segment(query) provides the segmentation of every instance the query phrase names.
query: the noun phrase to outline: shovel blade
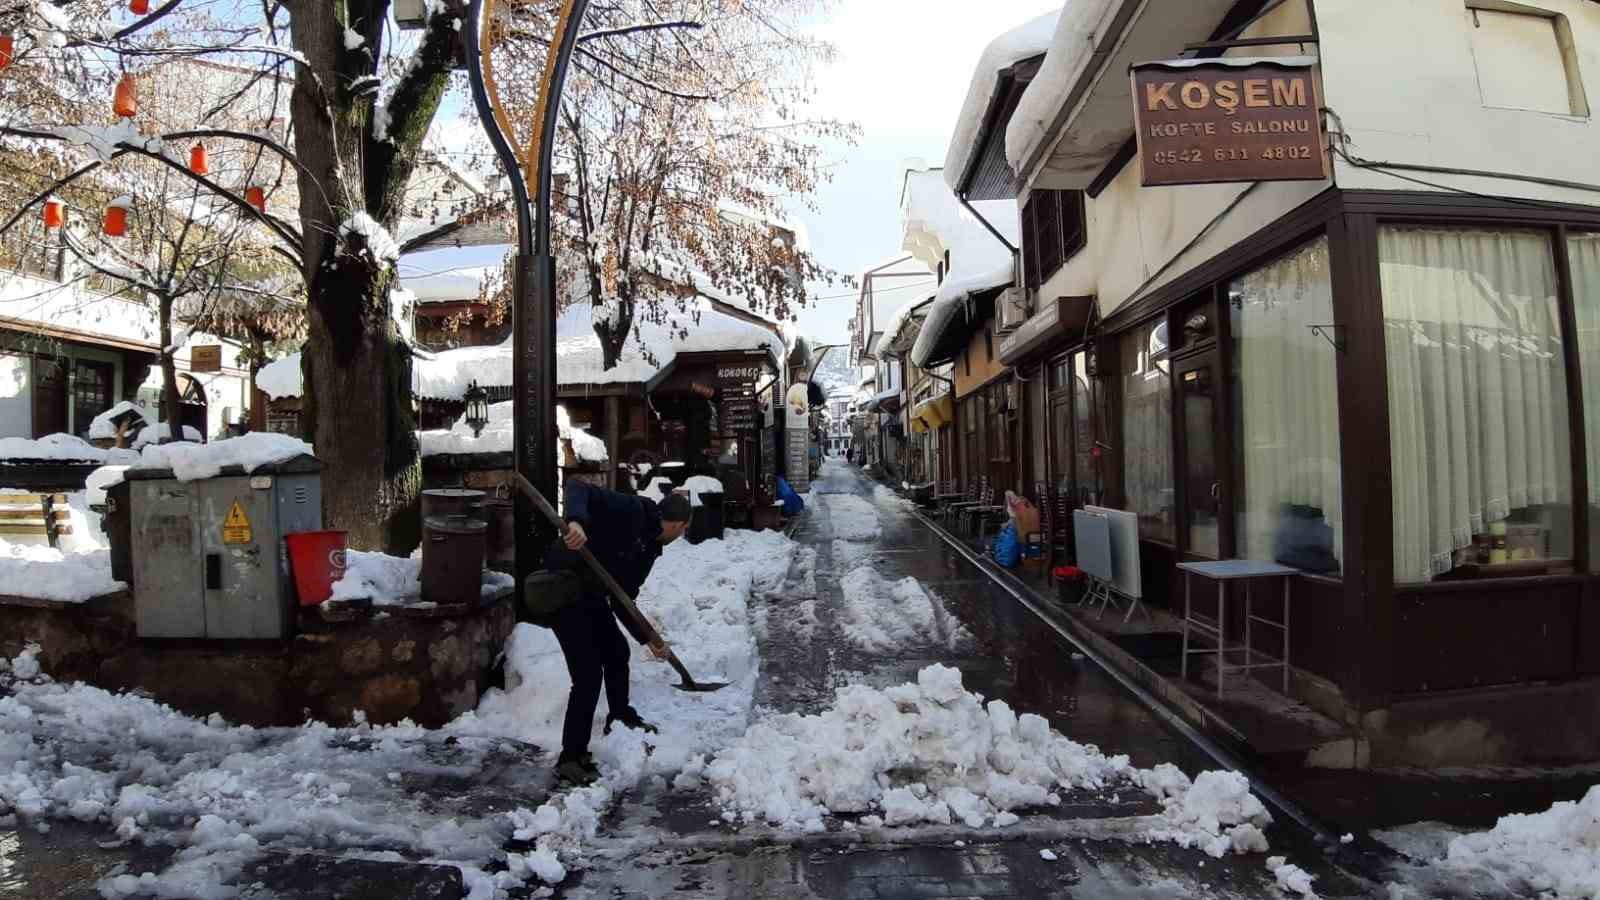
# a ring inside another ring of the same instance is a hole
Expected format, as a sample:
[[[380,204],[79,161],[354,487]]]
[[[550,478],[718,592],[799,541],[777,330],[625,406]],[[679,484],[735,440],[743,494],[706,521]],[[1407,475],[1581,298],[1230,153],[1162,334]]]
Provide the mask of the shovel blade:
[[[729,683],[705,682],[687,681],[673,685],[678,689],[687,692],[712,692],[727,687]]]

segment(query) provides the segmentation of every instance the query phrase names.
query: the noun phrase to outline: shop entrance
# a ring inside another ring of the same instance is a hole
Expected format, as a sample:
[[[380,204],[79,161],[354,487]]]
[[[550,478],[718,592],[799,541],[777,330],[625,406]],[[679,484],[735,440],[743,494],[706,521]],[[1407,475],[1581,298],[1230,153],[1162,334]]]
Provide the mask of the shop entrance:
[[[1223,524],[1226,519],[1223,467],[1219,466],[1219,435],[1221,431],[1220,398],[1222,380],[1216,351],[1208,350],[1175,362],[1176,404],[1179,426],[1176,430],[1181,481],[1179,492],[1179,537],[1186,558],[1215,559],[1221,557]]]

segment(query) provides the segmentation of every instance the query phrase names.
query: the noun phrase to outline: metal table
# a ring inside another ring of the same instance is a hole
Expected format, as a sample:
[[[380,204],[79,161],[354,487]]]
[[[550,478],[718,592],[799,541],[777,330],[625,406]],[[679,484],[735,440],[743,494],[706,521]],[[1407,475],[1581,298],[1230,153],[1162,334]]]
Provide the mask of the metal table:
[[[1181,563],[1176,567],[1184,572],[1185,609],[1182,666],[1182,677],[1187,680],[1189,656],[1197,654],[1215,653],[1217,658],[1217,693],[1223,695],[1226,672],[1246,672],[1262,668],[1282,668],[1282,692],[1288,693],[1290,658],[1290,595],[1292,576],[1299,573],[1297,569],[1275,563],[1250,560],[1223,560],[1214,562]],[[1257,616],[1253,613],[1251,583],[1260,578],[1283,578],[1283,606],[1281,623]],[[1228,581],[1243,581],[1245,586],[1245,629],[1243,647],[1228,647],[1225,636]],[[1218,616],[1213,623],[1193,612],[1191,582],[1194,575],[1216,581],[1218,590]],[[1252,626],[1256,622],[1281,630],[1283,638],[1283,659],[1277,659],[1253,649]],[[1216,648],[1191,649],[1191,632],[1196,632],[1202,637],[1215,640]],[[1227,653],[1243,649],[1244,663],[1228,665]],[[1257,655],[1272,661],[1255,663]]]

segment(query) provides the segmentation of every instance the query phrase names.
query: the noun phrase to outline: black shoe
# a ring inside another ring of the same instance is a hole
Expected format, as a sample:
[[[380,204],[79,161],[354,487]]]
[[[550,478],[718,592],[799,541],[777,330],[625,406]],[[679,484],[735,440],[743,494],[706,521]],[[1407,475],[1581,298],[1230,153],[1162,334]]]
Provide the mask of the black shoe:
[[[603,734],[609,735],[614,724],[620,724],[629,728],[652,734],[658,733],[657,727],[643,720],[634,708],[630,707],[615,713],[609,713],[606,718]]]
[[[600,771],[589,754],[575,757],[559,757],[555,771],[558,784],[571,787],[586,786],[599,778]]]

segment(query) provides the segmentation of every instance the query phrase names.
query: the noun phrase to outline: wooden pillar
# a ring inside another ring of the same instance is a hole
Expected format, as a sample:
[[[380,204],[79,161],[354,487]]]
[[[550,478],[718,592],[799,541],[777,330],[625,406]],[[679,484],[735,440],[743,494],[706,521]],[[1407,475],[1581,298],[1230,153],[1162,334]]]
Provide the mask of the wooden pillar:
[[[621,424],[623,409],[620,397],[613,395],[604,399],[605,429],[605,440],[610,461],[608,480],[610,489],[619,489],[619,467],[626,461],[621,458],[620,438],[622,433]]]
[[[1386,350],[1376,216],[1346,213],[1331,220],[1328,228],[1334,323],[1345,349],[1338,354],[1337,374],[1344,540],[1345,634],[1335,639],[1338,645],[1338,681],[1363,715],[1387,708],[1392,690],[1394,662],[1393,621],[1394,596],[1392,484]]]

